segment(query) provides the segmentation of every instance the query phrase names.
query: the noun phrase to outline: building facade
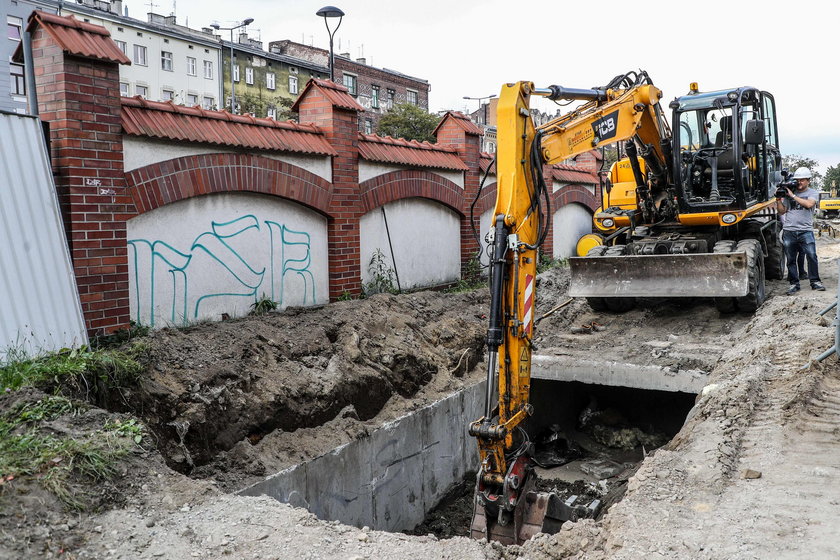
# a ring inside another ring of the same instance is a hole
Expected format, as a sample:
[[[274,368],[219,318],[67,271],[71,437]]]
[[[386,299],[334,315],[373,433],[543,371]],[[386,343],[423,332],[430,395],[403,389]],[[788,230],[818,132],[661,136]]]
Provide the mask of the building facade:
[[[26,0],[10,0],[2,2],[5,9],[3,16],[7,23],[7,30],[4,39],[0,45],[0,110],[21,113],[27,113],[26,83],[24,65],[10,61],[12,56],[20,44],[24,33],[29,15],[35,10],[40,10],[51,13],[55,13],[55,8],[42,2]]]
[[[428,81],[388,69],[370,66],[364,58],[352,59],[348,52],[334,55],[335,67],[335,82],[344,85],[365,111],[359,118],[360,131],[368,134],[376,132],[380,118],[396,104],[411,103],[428,112],[428,95],[431,87]],[[328,67],[329,61],[329,51],[305,45],[288,40],[270,42],[270,51],[305,60]]]
[[[149,100],[168,101],[189,106],[200,105],[206,109],[215,109],[222,104],[221,45],[211,28],[199,31],[177,24],[174,16],[165,16],[153,13],[147,14],[147,22],[125,16],[121,1],[107,2],[99,0],[83,0],[79,3],[44,0],[56,11],[60,7],[61,15],[72,15],[80,20],[104,27],[111,33],[111,37],[133,64],[120,66],[120,92],[122,96],[140,96]]]
[[[249,38],[246,33],[240,33],[234,42],[223,40],[222,58],[224,99],[222,108],[237,113],[248,113],[258,117],[269,117],[282,120],[289,118],[289,109],[292,105],[305,85],[311,78],[320,79],[328,76],[329,71],[326,66],[303,59],[294,58],[277,52],[263,50],[262,42]],[[232,97],[236,102],[236,107],[231,106]]]

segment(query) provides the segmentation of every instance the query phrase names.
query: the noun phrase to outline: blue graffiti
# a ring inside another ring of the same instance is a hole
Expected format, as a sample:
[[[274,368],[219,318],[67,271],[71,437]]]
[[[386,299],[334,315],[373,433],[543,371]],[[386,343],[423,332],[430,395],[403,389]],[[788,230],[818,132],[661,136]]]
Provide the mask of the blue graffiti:
[[[185,325],[201,317],[203,304],[214,298],[234,299],[239,298],[256,301],[266,279],[266,271],[269,270],[270,298],[282,305],[286,290],[287,275],[296,275],[303,283],[303,305],[316,303],[315,279],[311,271],[311,239],[309,233],[292,230],[277,222],[266,220],[263,228],[256,216],[249,214],[226,222],[212,222],[209,230],[200,234],[190,243],[188,251],[179,250],[164,240],[132,239],[127,241],[134,269],[133,290],[137,300],[136,321],[154,327],[158,316],[163,317],[172,325]],[[165,296],[166,288],[156,284],[162,266],[171,279],[169,303],[161,305],[157,298]],[[262,237],[268,231],[267,263],[255,262],[253,248],[267,241]],[[208,260],[218,272],[211,276],[198,271],[206,271]],[[251,262],[238,249],[250,249]],[[142,320],[147,313],[148,323]]]

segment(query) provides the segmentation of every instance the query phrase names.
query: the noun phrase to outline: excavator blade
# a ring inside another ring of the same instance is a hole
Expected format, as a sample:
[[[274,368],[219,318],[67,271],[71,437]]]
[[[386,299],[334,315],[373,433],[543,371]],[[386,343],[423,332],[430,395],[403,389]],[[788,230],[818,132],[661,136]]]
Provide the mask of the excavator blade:
[[[571,278],[568,295],[576,297],[740,297],[748,294],[748,271],[746,253],[731,253],[634,255],[579,257],[570,259]]]

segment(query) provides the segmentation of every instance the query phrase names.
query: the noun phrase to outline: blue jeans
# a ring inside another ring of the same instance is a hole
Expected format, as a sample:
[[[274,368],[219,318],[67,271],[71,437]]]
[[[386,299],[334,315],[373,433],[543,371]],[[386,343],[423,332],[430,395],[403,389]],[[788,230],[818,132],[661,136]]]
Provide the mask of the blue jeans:
[[[799,268],[797,264],[797,254],[801,252],[805,255],[808,263],[808,273],[811,286],[820,280],[817,261],[815,239],[813,231],[792,231],[784,230],[782,239],[786,256],[788,275],[788,279],[791,285],[799,286]]]

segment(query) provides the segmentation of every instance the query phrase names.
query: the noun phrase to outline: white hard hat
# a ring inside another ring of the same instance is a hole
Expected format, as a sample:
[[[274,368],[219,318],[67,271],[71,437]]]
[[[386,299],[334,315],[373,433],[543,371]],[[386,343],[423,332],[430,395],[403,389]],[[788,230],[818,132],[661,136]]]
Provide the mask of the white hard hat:
[[[803,167],[799,167],[795,172],[792,179],[811,179],[812,175],[810,169]]]

